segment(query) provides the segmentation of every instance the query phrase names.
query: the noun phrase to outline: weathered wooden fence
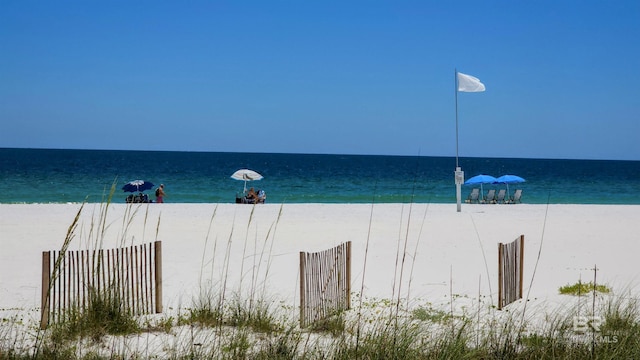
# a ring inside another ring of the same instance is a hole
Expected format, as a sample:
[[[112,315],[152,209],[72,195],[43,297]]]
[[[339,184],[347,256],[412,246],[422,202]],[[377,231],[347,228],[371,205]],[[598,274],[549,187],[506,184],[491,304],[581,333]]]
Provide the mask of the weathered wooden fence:
[[[45,328],[51,322],[59,322],[68,316],[69,310],[80,311],[87,309],[93,299],[116,301],[122,310],[135,315],[162,312],[162,249],[160,240],[156,242],[122,248],[110,249],[67,251],[43,251],[42,256],[42,269],[41,328]]]
[[[324,251],[313,253],[300,252],[300,327],[305,327],[317,321],[325,318],[341,310],[346,310],[350,308],[351,258],[351,241]]]
[[[499,242],[498,249],[498,309],[500,310],[504,307],[517,300],[522,298],[523,294],[523,276],[524,242],[524,235],[522,235],[510,243],[504,244]]]

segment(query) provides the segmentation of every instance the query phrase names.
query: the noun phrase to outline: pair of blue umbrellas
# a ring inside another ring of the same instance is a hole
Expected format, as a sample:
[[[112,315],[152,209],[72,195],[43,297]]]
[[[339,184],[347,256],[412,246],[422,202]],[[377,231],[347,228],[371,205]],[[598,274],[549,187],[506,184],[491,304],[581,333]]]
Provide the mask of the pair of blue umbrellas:
[[[504,175],[497,178],[490,175],[479,174],[465,181],[464,185],[469,185],[480,184],[481,188],[482,196],[484,196],[483,188],[483,184],[507,184],[507,196],[509,193],[509,184],[514,183],[520,183],[525,182],[524,178],[514,175]]]

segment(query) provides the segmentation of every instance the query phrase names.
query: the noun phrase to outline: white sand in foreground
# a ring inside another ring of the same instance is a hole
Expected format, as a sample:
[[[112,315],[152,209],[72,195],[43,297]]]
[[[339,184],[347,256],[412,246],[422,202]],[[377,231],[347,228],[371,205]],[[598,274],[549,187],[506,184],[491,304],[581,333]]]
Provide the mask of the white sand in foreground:
[[[525,234],[525,297],[530,291],[530,299],[544,299],[551,302],[562,301],[558,288],[569,283],[592,280],[594,264],[598,267],[598,283],[605,283],[615,290],[635,292],[640,269],[637,265],[640,242],[637,222],[640,217],[640,206],[578,205],[463,205],[461,214],[456,212],[455,204],[295,204],[269,204],[256,206],[229,204],[151,204],[140,207],[124,237],[126,245],[146,243],[159,239],[163,241],[164,305],[167,310],[190,306],[201,290],[222,278],[224,256],[228,247],[230,261],[228,287],[233,290],[250,288],[253,276],[261,289],[265,285],[268,295],[296,307],[299,300],[299,251],[320,251],[347,241],[353,241],[352,276],[352,291],[359,293],[364,279],[364,297],[393,298],[401,271],[402,252],[406,248],[401,292],[405,298],[410,285],[409,299],[422,299],[435,304],[448,302],[450,292],[470,298],[488,297],[497,302],[497,243],[514,241],[520,234]],[[80,204],[13,205],[1,204],[0,209],[0,310],[15,309],[33,310],[40,307],[41,251],[59,249]],[[104,248],[117,247],[122,237],[124,216],[127,205],[118,204],[110,206]],[[101,204],[86,204],[71,250],[84,249],[95,240],[88,239],[91,222],[97,222]],[[539,261],[533,283],[530,287],[539,252]],[[245,274],[241,283],[240,271]]]

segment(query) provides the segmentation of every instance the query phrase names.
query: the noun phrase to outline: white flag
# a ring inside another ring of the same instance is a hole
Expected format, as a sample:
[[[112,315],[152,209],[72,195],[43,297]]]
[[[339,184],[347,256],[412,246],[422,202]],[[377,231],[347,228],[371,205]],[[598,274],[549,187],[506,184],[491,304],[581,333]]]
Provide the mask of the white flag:
[[[485,87],[483,83],[481,83],[479,79],[475,77],[457,72],[458,84],[458,91],[463,92],[480,92],[485,91]]]

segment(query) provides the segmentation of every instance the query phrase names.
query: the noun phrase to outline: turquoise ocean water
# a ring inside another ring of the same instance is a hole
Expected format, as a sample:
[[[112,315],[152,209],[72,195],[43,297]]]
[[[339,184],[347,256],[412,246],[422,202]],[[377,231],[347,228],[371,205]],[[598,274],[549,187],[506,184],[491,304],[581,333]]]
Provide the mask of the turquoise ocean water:
[[[243,190],[243,182],[229,178],[233,172],[242,168],[250,168],[262,174],[265,179],[248,184],[266,191],[268,203],[378,203],[416,202],[456,203],[454,179],[455,157],[285,154],[250,153],[166,152],[85,150],[0,149],[0,203],[43,203],[100,202],[115,181],[117,188],[113,201],[124,203],[126,194],[120,188],[130,180],[141,179],[157,184],[164,183],[167,194],[166,202],[183,203],[234,203],[235,194]],[[513,173],[526,179],[526,183],[510,185],[508,190],[523,189],[523,203],[544,204],[549,203],[572,204],[640,204],[640,161],[563,160],[496,158],[459,158],[467,179],[481,173],[496,176]],[[463,199],[470,193],[471,186],[463,186]],[[484,185],[485,190],[492,188],[505,188],[505,185]],[[154,191],[146,191],[151,196]]]

